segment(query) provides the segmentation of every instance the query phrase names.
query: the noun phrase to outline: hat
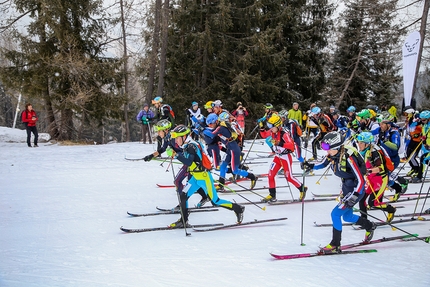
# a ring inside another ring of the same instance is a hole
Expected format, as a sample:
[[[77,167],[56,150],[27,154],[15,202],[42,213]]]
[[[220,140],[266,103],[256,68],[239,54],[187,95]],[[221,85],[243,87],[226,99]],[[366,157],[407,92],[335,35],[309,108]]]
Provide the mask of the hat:
[[[144,103],[143,107],[147,107],[150,106],[146,103]]]
[[[242,102],[237,102],[237,106],[242,106]]]

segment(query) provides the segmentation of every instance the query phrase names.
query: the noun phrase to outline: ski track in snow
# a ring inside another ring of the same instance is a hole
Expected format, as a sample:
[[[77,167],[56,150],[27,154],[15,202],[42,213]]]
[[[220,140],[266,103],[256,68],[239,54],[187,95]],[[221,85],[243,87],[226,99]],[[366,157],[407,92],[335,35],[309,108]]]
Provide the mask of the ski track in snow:
[[[173,207],[178,203],[174,189],[157,188],[155,183],[170,184],[173,178],[168,161],[161,166],[161,162],[127,161],[123,157],[143,157],[153,151],[153,146],[133,143],[81,146],[60,146],[41,143],[39,148],[28,148],[25,143],[0,142],[0,255],[0,287],[19,286],[201,286],[205,284],[212,286],[340,286],[347,284],[353,286],[430,286],[430,275],[426,267],[430,253],[430,245],[419,241],[409,242],[396,241],[372,245],[379,252],[372,254],[343,255],[279,261],[272,259],[268,252],[280,254],[315,252],[319,245],[326,245],[331,239],[331,228],[315,228],[313,222],[329,223],[334,201],[305,203],[304,208],[304,242],[307,246],[301,246],[301,204],[267,206],[265,212],[252,205],[246,205],[244,220],[289,217],[286,221],[268,223],[226,230],[198,233],[188,230],[193,235],[186,237],[183,229],[135,234],[124,234],[118,227],[137,228],[165,226],[179,218],[178,214],[131,218],[125,212],[156,212],[155,207]],[[219,223],[230,224],[236,221],[232,211],[220,208],[217,212],[191,213],[189,220],[190,224]],[[319,185],[315,184],[320,176],[306,177],[306,184],[309,188],[308,198],[312,197],[312,192],[320,194],[339,192],[340,180],[333,176],[321,179]],[[423,236],[430,234],[428,221],[399,224],[400,229]],[[365,233],[347,226],[343,228],[342,240],[344,244],[361,241]],[[401,231],[386,226],[376,229],[375,238],[402,235]],[[249,165],[254,173],[267,173],[272,159],[267,159],[267,164]],[[416,201],[399,203],[405,207],[400,213],[414,212]],[[244,203],[244,198],[234,194],[218,194],[222,198]],[[278,189],[278,199],[291,199],[290,189]],[[252,200],[259,200],[258,196],[247,192],[242,195]],[[195,205],[201,197],[197,195],[190,198],[190,206]],[[418,192],[422,185],[410,185],[410,192]],[[263,178],[256,186],[268,186],[267,178]],[[277,176],[277,185],[286,185],[285,179]],[[269,150],[265,145],[253,145],[256,150]],[[291,192],[296,199],[299,192],[291,184]],[[372,211],[372,215],[385,218],[381,211]],[[299,165],[295,163],[294,172],[301,172]],[[424,183],[423,192],[427,192],[430,184]],[[2,130],[2,139],[7,138],[7,132]],[[178,171],[180,165],[173,165],[174,171]],[[248,188],[249,181],[240,183]],[[264,197],[268,192],[258,191]]]

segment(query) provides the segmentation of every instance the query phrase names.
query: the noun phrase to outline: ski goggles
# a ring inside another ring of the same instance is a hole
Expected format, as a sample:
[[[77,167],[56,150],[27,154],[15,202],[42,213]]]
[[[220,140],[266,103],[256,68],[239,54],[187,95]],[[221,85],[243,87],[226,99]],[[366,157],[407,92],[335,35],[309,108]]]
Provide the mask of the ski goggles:
[[[340,148],[341,146],[342,145],[331,146],[329,143],[323,142],[322,141],[321,145],[320,145],[322,149],[326,151],[331,150],[335,150]]]
[[[269,129],[270,128],[274,127],[274,125],[270,123],[266,123],[266,125]]]

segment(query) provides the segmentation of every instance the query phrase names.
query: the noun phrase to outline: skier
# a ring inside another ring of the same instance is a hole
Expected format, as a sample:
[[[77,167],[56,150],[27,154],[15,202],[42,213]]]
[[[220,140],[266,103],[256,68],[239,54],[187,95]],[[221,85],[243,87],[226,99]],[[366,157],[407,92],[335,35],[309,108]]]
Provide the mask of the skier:
[[[423,134],[422,141],[421,152],[422,154],[420,158],[420,166],[418,170],[418,174],[410,180],[414,183],[420,183],[423,181],[424,165],[428,165],[430,160],[430,111],[428,110],[424,110],[426,111],[422,111],[419,115],[420,120],[421,118],[422,126],[422,136]]]
[[[158,120],[162,120],[165,119],[171,122],[171,126],[175,127],[175,116],[173,111],[169,104],[162,104],[163,100],[159,95],[152,100],[152,104],[153,104],[157,111],[157,112],[156,116]],[[162,140],[163,139],[158,136],[157,137],[157,150],[161,148]]]
[[[206,130],[204,132],[205,135],[211,138],[218,136],[225,147],[227,156],[221,164],[220,167],[220,177],[219,182],[222,183],[218,186],[218,190],[222,191],[225,180],[228,165],[230,164],[233,175],[237,175],[251,179],[251,185],[250,189],[254,189],[257,179],[254,174],[250,173],[243,169],[240,169],[240,163],[241,151],[238,142],[236,141],[237,137],[237,133],[234,129],[229,120],[231,116],[226,112],[224,112],[219,115],[218,119],[220,123],[216,129],[212,131]]]
[[[186,109],[186,115],[185,124],[188,128],[193,129],[197,128],[200,126],[201,120],[203,116],[199,107],[198,108],[198,103],[194,101],[191,108]],[[191,133],[193,139],[198,140],[198,133]]]
[[[316,165],[306,161],[302,164],[302,168],[306,171],[314,169],[322,169],[330,164],[334,174],[342,179],[342,198],[339,203],[334,208],[331,213],[332,223],[333,221],[332,239],[330,243],[321,249],[321,252],[327,253],[340,252],[342,227],[342,219],[347,222],[351,222],[361,226],[366,230],[364,241],[369,241],[372,239],[376,225],[367,219],[353,214],[353,207],[364,195],[365,180],[363,175],[366,171],[364,160],[356,149],[350,146],[344,145],[344,136],[338,132],[329,132],[323,138],[321,142],[321,148],[327,152],[327,155],[322,162]]]
[[[328,115],[324,114],[319,107],[314,107],[311,111],[312,115],[311,117],[314,122],[317,123],[320,131],[317,136],[313,139],[312,144],[312,151],[313,157],[309,160],[313,161],[316,161],[318,157],[317,150],[323,137],[329,132],[333,131],[335,127]]]
[[[188,199],[193,194],[199,190],[203,190],[210,199],[213,204],[234,211],[236,215],[238,225],[243,221],[243,214],[245,207],[219,198],[216,191],[212,175],[203,164],[204,160],[203,147],[200,143],[193,140],[190,136],[190,129],[189,129],[183,125],[179,125],[171,131],[171,136],[175,141],[175,142],[184,152],[177,155],[177,159],[187,167],[190,177],[186,186],[182,193],[180,195],[180,204],[182,211],[182,215],[180,219],[170,225],[171,228],[183,228],[185,226],[189,227],[188,222]]]
[[[276,196],[276,188],[275,177],[280,169],[280,168],[284,168],[284,175],[288,182],[291,182],[300,192],[299,198],[301,202],[305,197],[307,189],[298,179],[293,176],[292,171],[293,171],[292,164],[292,154],[294,151],[294,141],[288,131],[283,129],[281,117],[277,114],[272,114],[270,118],[267,121],[267,126],[270,128],[273,147],[276,155],[275,156],[270,167],[268,178],[269,186],[269,195],[262,199],[262,202],[273,202],[277,201]]]
[[[361,212],[362,210],[361,216],[367,219],[367,205],[370,207],[375,207],[384,211],[387,211],[387,222],[391,222],[397,209],[393,206],[382,202],[383,196],[388,183],[388,172],[386,168],[384,152],[380,147],[375,144],[373,135],[369,132],[362,132],[356,136],[356,140],[358,143],[359,150],[365,161],[367,172],[366,184],[364,197],[360,200],[359,205]]]
[[[176,154],[182,153],[182,149],[178,146],[171,139],[171,135],[169,131],[172,125],[171,122],[166,119],[158,121],[154,126],[154,129],[157,131],[158,135],[162,140],[162,144],[160,148],[155,152],[144,157],[144,161],[148,162],[149,161],[165,152],[167,152],[170,157],[172,157]],[[188,175],[188,166],[183,165],[177,173],[174,179],[174,184],[178,193],[182,193],[183,187],[184,189],[183,181]],[[203,197],[197,205],[197,207],[201,207],[210,200],[207,198],[206,194],[202,191],[197,192]],[[179,205],[173,209],[175,210],[179,210]]]
[[[406,134],[405,137],[405,142],[406,158],[409,158],[409,163],[411,170],[405,175],[414,178],[419,172],[420,163],[418,157],[420,149],[422,142],[422,130],[423,126],[418,114],[412,107],[408,106],[405,109],[404,113],[406,116],[404,130]]]
[[[398,152],[400,147],[400,134],[398,130],[398,126],[393,123],[394,117],[386,111],[381,114],[381,121],[378,128],[372,130],[372,134],[376,137],[375,142],[382,148],[387,152],[393,163],[396,169],[400,163],[400,157]],[[408,187],[408,181],[403,177],[397,175],[399,174],[389,173],[390,178],[388,184],[388,185],[395,190],[394,201],[397,201],[401,194],[405,193]]]

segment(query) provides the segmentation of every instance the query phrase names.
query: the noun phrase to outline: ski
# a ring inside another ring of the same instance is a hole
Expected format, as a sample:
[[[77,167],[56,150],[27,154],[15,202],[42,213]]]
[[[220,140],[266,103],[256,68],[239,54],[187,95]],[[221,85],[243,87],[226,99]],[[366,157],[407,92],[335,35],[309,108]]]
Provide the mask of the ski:
[[[269,187],[268,186],[265,186],[261,187],[253,188],[252,190],[248,189],[224,189],[224,191],[217,191],[218,193],[229,194],[227,193],[241,192],[250,191],[265,190],[267,189],[268,191]],[[286,188],[289,186],[287,185],[280,185],[282,186],[277,186],[277,189],[282,188]]]
[[[217,207],[218,206],[208,205],[207,206],[199,207],[189,207],[188,209],[189,211],[205,209],[213,209]],[[162,212],[166,212],[179,211],[175,208],[161,208],[157,206],[156,209]]]
[[[169,209],[171,210],[167,210],[151,213],[132,213],[127,211],[127,214],[133,217],[143,217],[150,216],[163,215],[174,214],[178,214],[181,212],[178,210]],[[218,209],[214,208],[210,209],[197,209],[189,210],[189,212],[207,212],[218,211]]]
[[[405,219],[393,220],[393,221],[389,223],[385,222],[375,222],[375,223],[378,227],[381,226],[392,224],[397,224],[407,222],[414,221],[418,220],[425,221],[425,219],[411,218],[409,219]],[[317,223],[315,220],[314,225],[316,227],[332,227],[332,223]],[[342,222],[342,226],[352,226],[356,224],[354,223],[348,222],[344,222],[343,224]],[[356,229],[361,229],[361,226],[357,226]]]
[[[340,193],[326,194],[318,194],[312,193],[313,197],[337,197],[341,194]]]
[[[396,214],[393,216],[398,217],[408,217],[419,216],[417,217],[426,216],[430,216],[430,214],[424,213],[407,213],[405,214],[400,214],[396,215]]]
[[[132,161],[139,161],[144,160],[144,157],[140,158],[129,158],[125,157],[125,160]],[[156,159],[162,160],[166,160],[166,161],[170,159],[171,158],[163,157],[159,157]]]
[[[249,179],[247,178],[241,178],[234,181],[226,181],[224,185],[228,185],[234,183],[244,181]],[[159,184],[157,183],[156,185],[161,188],[173,188],[176,186],[173,184],[166,185],[160,184]],[[215,186],[218,186],[218,184],[215,184]]]
[[[125,228],[121,226],[120,229],[121,230],[124,232],[129,233],[139,233],[156,231],[169,230],[173,230],[184,229],[182,228],[172,228],[169,226],[160,227],[148,228],[135,229],[133,228]],[[224,224],[220,223],[216,223],[214,224],[206,224],[192,225],[191,228],[198,228],[216,226],[221,226]]]
[[[378,251],[375,249],[366,249],[362,250],[350,250],[334,253],[326,253],[319,251],[311,253],[304,253],[294,254],[280,255],[272,253],[269,254],[276,259],[280,260],[284,260],[302,258],[306,258],[319,256],[334,255],[344,255],[348,254],[367,253],[373,253]]]
[[[344,250],[361,246],[372,244],[397,240],[409,241],[419,239],[418,234],[412,234],[410,235],[404,235],[389,237],[384,237],[379,239],[375,239],[370,241],[364,241],[356,243],[348,244],[341,246],[341,250]]]
[[[210,228],[200,229],[196,226],[193,226],[193,230],[197,232],[201,232],[212,231],[216,230],[232,228],[244,226],[248,225],[264,223],[278,221],[286,220],[289,218],[274,218],[276,219],[271,219],[257,220],[245,222],[232,224],[228,225],[219,226]]]
[[[278,200],[275,202],[268,202],[270,206],[271,205],[283,205],[288,204],[301,203],[302,201],[301,201],[297,199],[293,200]],[[305,203],[312,202],[330,201],[334,201],[336,199],[334,198],[313,198],[311,199],[305,199],[304,201]]]
[[[386,222],[375,222],[375,224],[379,227],[389,225],[404,223],[408,222],[419,221],[426,221],[426,219],[422,217],[416,217],[418,218],[413,218],[403,219],[403,218],[396,220],[391,221],[390,223]],[[353,228],[357,230],[361,230],[363,228],[360,226],[356,226],[352,225]]]

